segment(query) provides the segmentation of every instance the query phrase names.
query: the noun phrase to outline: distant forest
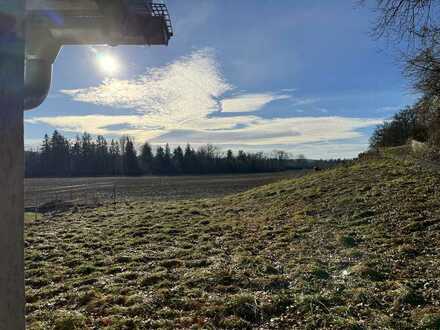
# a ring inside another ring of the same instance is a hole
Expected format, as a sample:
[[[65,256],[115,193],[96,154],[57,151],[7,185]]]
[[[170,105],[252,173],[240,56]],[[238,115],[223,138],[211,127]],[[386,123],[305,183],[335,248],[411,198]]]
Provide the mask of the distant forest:
[[[143,144],[138,155],[133,139],[129,137],[122,137],[119,141],[113,139],[109,142],[102,136],[97,136],[95,140],[87,133],[77,137],[74,141],[70,141],[57,131],[54,131],[51,137],[46,134],[38,151],[25,151],[26,169],[26,177],[74,177],[97,176],[115,176],[201,174],[274,172],[292,169],[325,168],[330,167],[342,162],[342,160],[308,160],[301,156],[296,159],[291,159],[285,151],[275,151],[269,156],[262,153],[248,153],[241,151],[235,153],[231,150],[222,153],[216,146],[207,145],[194,150],[188,143],[183,149],[180,145],[172,150],[168,145],[156,147],[155,151],[149,143]]]

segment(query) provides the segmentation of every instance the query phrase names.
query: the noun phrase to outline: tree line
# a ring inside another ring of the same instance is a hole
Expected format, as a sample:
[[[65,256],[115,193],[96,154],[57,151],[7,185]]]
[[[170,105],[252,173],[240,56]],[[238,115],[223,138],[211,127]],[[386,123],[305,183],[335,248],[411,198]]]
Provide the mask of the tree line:
[[[440,160],[440,14],[440,2],[431,0],[418,1],[410,0],[376,0],[378,17],[374,29],[375,35],[380,38],[384,37],[392,41],[396,41],[400,48],[399,52],[404,65],[404,73],[411,83],[413,89],[419,96],[415,104],[406,107],[397,113],[392,118],[376,128],[370,140],[370,148],[374,150],[384,147],[390,147],[404,145],[410,138],[426,143],[429,148],[429,153]]]
[[[242,151],[235,153],[231,150],[227,150],[225,154],[213,145],[208,145],[195,149],[188,143],[183,149],[180,145],[172,150],[169,145],[159,146],[154,150],[148,142],[143,144],[138,154],[132,138],[125,136],[118,140],[107,141],[105,137],[101,136],[94,138],[89,134],[85,133],[71,141],[55,130],[50,137],[46,134],[38,151],[25,151],[26,177],[69,177],[137,175],[152,175],[206,174],[227,173],[247,173],[280,171],[288,169],[295,169],[310,168],[315,166],[329,167],[342,161],[338,160],[330,161],[310,161],[301,156],[294,160],[290,159],[288,154],[283,151],[277,151],[268,156],[262,153],[249,153]]]

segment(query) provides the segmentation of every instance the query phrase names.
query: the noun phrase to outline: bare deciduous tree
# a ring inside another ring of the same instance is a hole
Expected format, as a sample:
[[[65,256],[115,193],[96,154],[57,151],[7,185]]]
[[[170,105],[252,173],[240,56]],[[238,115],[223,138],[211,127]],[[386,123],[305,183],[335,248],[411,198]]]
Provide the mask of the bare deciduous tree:
[[[378,38],[386,38],[389,40],[396,41],[401,51],[402,58],[406,64],[405,71],[406,75],[413,83],[414,88],[418,91],[426,95],[440,95],[440,1],[428,0],[375,0],[374,2],[378,17],[373,29],[374,36]],[[361,3],[366,4],[368,0],[361,0]]]
[[[375,0],[375,5],[378,16],[376,23],[373,30],[376,37],[381,37],[386,36],[401,41],[405,39],[413,42],[416,44],[421,43],[425,44],[436,40],[439,33],[439,22],[440,2],[431,0]],[[359,1],[364,4],[368,2],[365,0]]]

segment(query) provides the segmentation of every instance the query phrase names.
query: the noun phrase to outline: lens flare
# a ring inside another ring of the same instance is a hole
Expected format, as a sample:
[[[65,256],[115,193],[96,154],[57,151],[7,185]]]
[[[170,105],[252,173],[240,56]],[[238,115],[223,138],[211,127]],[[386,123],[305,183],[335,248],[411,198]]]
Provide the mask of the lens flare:
[[[106,74],[113,75],[119,72],[120,68],[120,64],[117,58],[109,54],[97,54],[97,63],[101,71]]]

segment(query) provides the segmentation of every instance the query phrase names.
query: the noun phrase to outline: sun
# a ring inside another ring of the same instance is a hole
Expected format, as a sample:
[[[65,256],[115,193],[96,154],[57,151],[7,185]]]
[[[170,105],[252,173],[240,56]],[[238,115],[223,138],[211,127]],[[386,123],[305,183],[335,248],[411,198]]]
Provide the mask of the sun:
[[[98,54],[96,58],[97,58],[97,63],[99,67],[99,68],[103,73],[111,75],[118,73],[120,69],[120,64],[117,58],[109,54]]]

